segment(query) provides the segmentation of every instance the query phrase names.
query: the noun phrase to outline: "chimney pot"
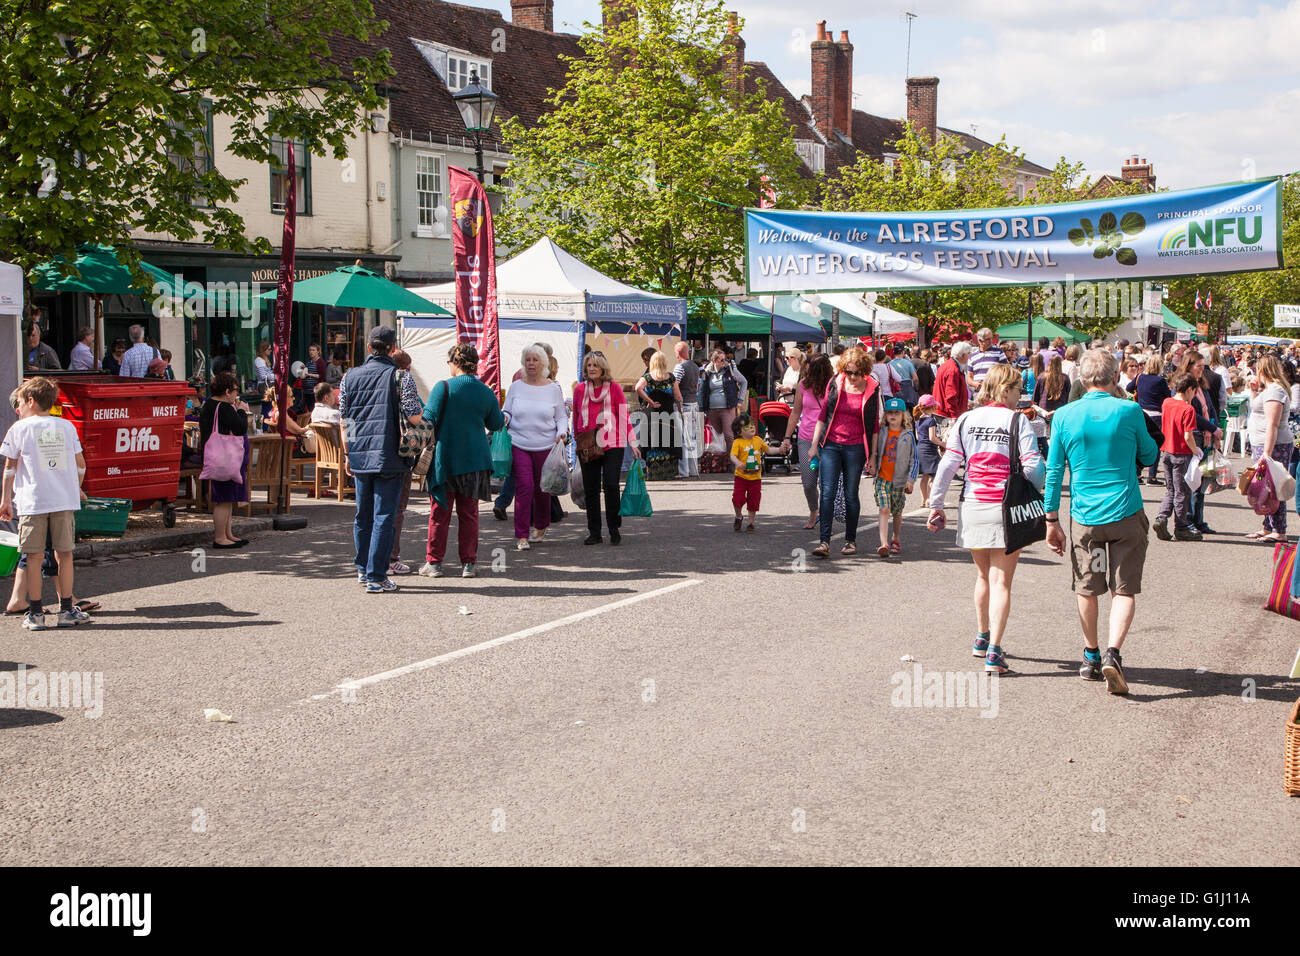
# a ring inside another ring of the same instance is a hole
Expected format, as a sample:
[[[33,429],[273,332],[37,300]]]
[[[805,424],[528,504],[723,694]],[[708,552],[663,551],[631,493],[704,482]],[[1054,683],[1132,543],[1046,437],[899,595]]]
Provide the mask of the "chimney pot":
[[[818,22],[817,27],[817,38],[820,42],[829,39],[826,27],[827,21],[823,20]]]
[[[849,43],[848,30],[840,30],[840,43]]]
[[[553,32],[553,0],[511,0],[512,24],[520,27],[547,32]]]

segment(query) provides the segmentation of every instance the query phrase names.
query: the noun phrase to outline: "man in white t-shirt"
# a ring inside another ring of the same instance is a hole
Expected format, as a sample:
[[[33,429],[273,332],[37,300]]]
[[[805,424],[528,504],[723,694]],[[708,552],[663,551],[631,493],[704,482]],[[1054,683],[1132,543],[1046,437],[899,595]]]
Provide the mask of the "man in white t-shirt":
[[[26,381],[18,390],[19,409],[27,413],[10,427],[0,446],[0,454],[5,460],[3,490],[0,494],[0,521],[12,520],[16,510],[19,516],[19,550],[27,556],[29,569],[37,569],[48,534],[57,558],[60,605],[56,626],[67,626],[89,622],[89,614],[73,605],[73,552],[75,545],[75,516],[85,496],[80,489],[86,466],[75,427],[67,420],[49,414],[58,396],[58,388],[49,378],[37,377]],[[45,630],[46,626],[42,603],[40,572],[28,574],[28,610],[22,625],[29,630]]]

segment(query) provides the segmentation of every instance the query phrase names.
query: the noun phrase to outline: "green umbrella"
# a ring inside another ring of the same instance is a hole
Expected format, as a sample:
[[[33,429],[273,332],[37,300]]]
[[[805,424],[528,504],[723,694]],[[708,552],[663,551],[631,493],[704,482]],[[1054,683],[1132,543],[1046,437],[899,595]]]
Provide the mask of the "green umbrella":
[[[293,289],[293,302],[316,304],[340,308],[389,310],[399,312],[450,315],[451,313],[377,273],[357,265],[338,268],[325,275],[295,283]],[[268,300],[275,300],[279,289],[273,289],[259,297]]]
[[[1075,331],[1042,316],[1032,319],[1032,335],[1035,342],[1044,335],[1050,340],[1060,336],[1068,344],[1087,342],[1092,338],[1086,333]],[[1000,326],[996,329],[999,339],[1013,341],[1018,343],[1026,340],[1029,331],[1025,319],[1015,323]]]
[[[83,245],[78,247],[78,255],[72,264],[80,275],[70,276],[63,275],[59,267],[66,262],[61,256],[32,268],[32,286],[43,291],[72,292],[96,295],[127,294],[146,294],[151,290],[154,280],[172,284],[173,276],[143,261],[140,266],[149,278],[145,280],[138,280],[126,266],[118,260],[116,252],[112,247],[100,245]]]

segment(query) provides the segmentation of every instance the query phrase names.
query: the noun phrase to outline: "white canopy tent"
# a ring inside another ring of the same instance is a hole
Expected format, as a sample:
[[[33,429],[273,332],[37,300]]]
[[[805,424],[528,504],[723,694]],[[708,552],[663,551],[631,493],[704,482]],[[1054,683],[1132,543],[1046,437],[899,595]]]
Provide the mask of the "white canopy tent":
[[[645,292],[608,277],[565,251],[549,238],[544,238],[496,268],[502,382],[504,386],[520,367],[520,353],[525,346],[541,340],[551,346],[560,367],[559,381],[568,399],[573,381],[580,377],[580,359],[585,343],[605,354],[618,381],[633,381],[645,370],[639,356],[647,341],[656,348],[670,350],[686,331],[686,300]],[[401,347],[411,355],[413,370],[422,393],[447,376],[446,355],[456,340],[454,316],[398,315]],[[453,312],[456,306],[454,282],[410,289],[416,294]]]
[[[21,325],[24,302],[24,272],[18,265],[0,261],[0,388],[7,395],[21,383],[23,366],[22,359],[22,336]],[[6,401],[0,409],[0,433],[4,432],[17,419],[13,410]]]
[[[918,321],[915,317],[878,305],[868,304],[863,298],[861,293],[830,293],[821,295],[821,303],[823,310],[836,308],[872,324],[873,332],[876,336],[905,333],[916,333],[918,329]]]

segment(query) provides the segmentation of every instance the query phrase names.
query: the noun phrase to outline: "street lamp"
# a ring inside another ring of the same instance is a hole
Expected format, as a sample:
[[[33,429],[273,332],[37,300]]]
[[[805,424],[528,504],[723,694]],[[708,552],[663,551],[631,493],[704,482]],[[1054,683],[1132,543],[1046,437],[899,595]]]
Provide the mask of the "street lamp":
[[[467,130],[474,135],[477,165],[475,171],[481,184],[484,180],[485,171],[483,163],[482,135],[490,129],[498,98],[489,90],[479,85],[479,79],[476,71],[471,71],[469,83],[452,97],[460,113]]]

